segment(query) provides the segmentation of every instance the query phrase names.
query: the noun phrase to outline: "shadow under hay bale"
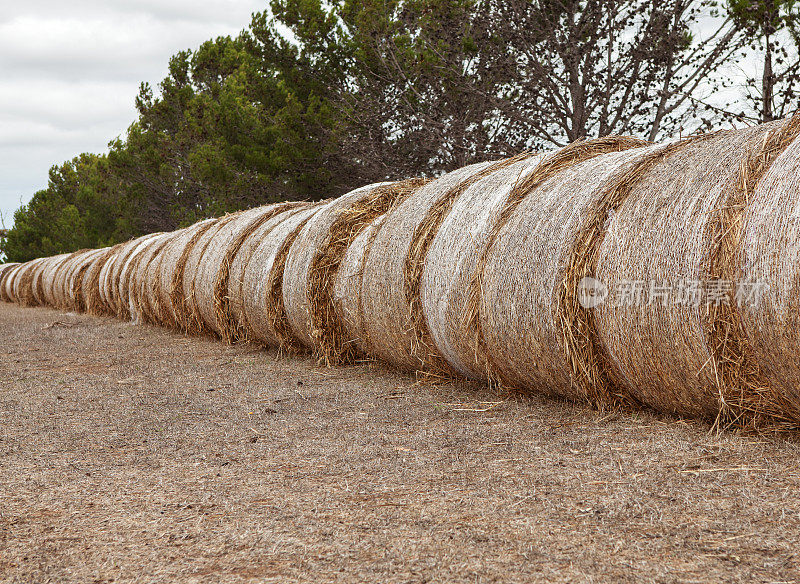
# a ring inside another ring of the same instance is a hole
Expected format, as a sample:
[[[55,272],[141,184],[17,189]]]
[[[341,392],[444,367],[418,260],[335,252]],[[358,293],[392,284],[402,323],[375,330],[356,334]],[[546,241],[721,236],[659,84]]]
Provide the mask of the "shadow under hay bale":
[[[271,227],[268,234],[263,237],[253,251],[241,274],[242,286],[241,296],[243,317],[241,321],[247,328],[248,339],[270,346],[292,351],[299,349],[299,344],[292,336],[283,301],[283,280],[286,262],[290,247],[305,224],[326,202],[322,202],[306,207],[294,212],[285,213],[278,216],[281,220]]]
[[[369,223],[409,197],[420,187],[427,183],[428,179],[411,179],[406,181],[370,185],[357,189],[330,202],[319,210],[301,231],[289,251],[283,282],[283,295],[288,319],[295,337],[314,353],[315,358],[329,365],[347,363],[355,358],[350,340],[346,336],[331,298],[331,291],[342,259],[349,245]]]

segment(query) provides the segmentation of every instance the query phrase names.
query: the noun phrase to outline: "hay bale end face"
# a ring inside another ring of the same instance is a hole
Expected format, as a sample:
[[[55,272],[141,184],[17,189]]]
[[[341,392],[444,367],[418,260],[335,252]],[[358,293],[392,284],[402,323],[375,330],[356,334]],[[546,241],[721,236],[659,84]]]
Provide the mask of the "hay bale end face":
[[[0,266],[0,301],[7,302],[11,302],[11,299],[6,291],[5,284],[6,280],[10,275],[20,264],[18,263],[7,263]]]

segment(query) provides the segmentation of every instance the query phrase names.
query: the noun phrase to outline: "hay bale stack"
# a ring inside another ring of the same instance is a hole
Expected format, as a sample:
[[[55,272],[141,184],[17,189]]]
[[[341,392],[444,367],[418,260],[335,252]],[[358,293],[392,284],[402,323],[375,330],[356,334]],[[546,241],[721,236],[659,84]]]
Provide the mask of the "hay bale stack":
[[[168,243],[181,232],[169,232],[153,238],[144,244],[140,250],[132,260],[125,287],[127,291],[127,304],[130,317],[133,322],[145,322],[152,321],[152,310],[149,304],[147,272],[150,265]]]
[[[506,159],[493,163],[480,163],[451,172],[425,185],[388,213],[386,219],[377,231],[363,269],[362,304],[364,315],[364,339],[369,345],[367,352],[405,370],[425,370],[449,374],[446,364],[430,340],[419,300],[419,284],[429,244],[456,198],[474,182],[516,161],[516,159]]]
[[[239,218],[244,213],[239,212],[226,215],[218,219],[201,234],[187,254],[183,272],[181,287],[184,305],[184,310],[181,322],[183,331],[192,334],[213,334],[214,330],[207,325],[203,319],[199,305],[198,290],[196,286],[196,276],[200,270],[200,265],[205,254],[221,230],[227,225]],[[210,304],[209,309],[213,311],[213,302],[211,298],[213,291],[213,281],[202,283],[210,286],[203,298],[208,298]]]
[[[228,299],[228,287],[231,267],[245,240],[262,225],[281,213],[297,207],[301,203],[283,203],[260,207],[242,212],[220,227],[210,240],[200,259],[194,278],[193,287],[196,298],[196,307],[205,327],[228,342],[233,340],[228,331],[236,327],[229,324],[230,317]]]
[[[476,332],[465,319],[465,310],[469,303],[472,280],[480,257],[488,243],[491,232],[516,185],[522,184],[546,157],[540,155],[520,160],[481,179],[465,190],[453,204],[452,209],[439,227],[426,255],[420,288],[420,296],[425,319],[436,347],[452,368],[463,376],[480,379],[486,376],[486,364],[477,360],[475,341]]]
[[[251,258],[258,247],[268,238],[272,237],[272,231],[285,220],[309,207],[309,203],[298,203],[297,205],[283,210],[267,220],[244,238],[230,265],[229,272],[227,276],[227,292],[223,297],[226,305],[224,309],[227,316],[223,337],[231,342],[251,340],[250,328],[247,323],[245,304],[247,294],[245,284],[246,274],[257,271],[257,266],[250,264]]]
[[[237,307],[238,301],[235,295],[231,295],[233,311],[241,310],[240,322],[246,329],[246,338],[271,347],[278,347],[285,350],[296,350],[301,348],[292,335],[283,300],[283,278],[289,249],[303,227],[323,205],[318,203],[295,211],[290,211],[277,216],[265,225],[270,227],[269,232],[261,240],[250,255],[249,260],[241,271],[241,308]]]
[[[14,270],[21,264],[15,262],[13,263],[8,263],[0,266],[0,301],[7,302],[12,302],[6,291],[5,282],[12,272]]]
[[[143,252],[151,245],[166,235],[160,232],[143,236],[135,240],[133,245],[128,248],[127,253],[121,254],[119,260],[120,268],[115,279],[111,281],[115,291],[117,318],[124,320],[131,319],[133,316],[130,309],[129,297],[131,282],[131,276],[134,271]]]
[[[393,183],[379,183],[357,189],[325,204],[302,229],[289,251],[283,282],[284,305],[294,337],[314,352],[315,357],[329,365],[349,362],[355,357],[350,340],[346,337],[332,300],[331,293],[341,261],[352,241],[375,219],[405,200],[428,181],[423,178]]]
[[[797,195],[800,182],[800,116],[796,116],[752,155],[743,169],[738,190],[749,204],[729,209],[739,212],[741,221],[735,216],[726,220],[729,248],[723,257],[736,257],[733,266],[739,272],[730,277],[742,284],[732,306],[737,312],[731,314],[730,307],[718,307],[726,335],[716,334],[717,339],[727,339],[727,344],[718,342],[713,347],[721,377],[728,382],[724,396],[723,422],[735,421],[737,425],[754,426],[770,425],[797,429],[800,425],[800,367],[797,361],[797,348],[800,344],[800,265],[797,258],[800,245],[800,202]]]
[[[720,132],[680,143],[646,166],[646,171],[624,178],[610,190],[611,198],[617,200],[611,220],[598,218],[592,225],[598,235],[591,249],[578,251],[595,258],[595,264],[585,267],[612,290],[630,291],[632,283],[641,282],[655,291],[652,301],[604,302],[591,313],[600,349],[592,359],[606,369],[609,381],[632,398],[663,412],[715,420],[721,409],[720,396],[727,393],[713,349],[717,314],[707,303],[709,289],[720,260],[720,243],[730,227],[722,221],[727,210],[741,205],[737,187],[742,169],[751,154],[759,152],[773,130],[780,128],[782,122],[739,130]],[[688,297],[694,283],[705,283],[706,293],[696,304]],[[675,293],[665,301],[664,290]]]
[[[365,328],[362,295],[364,264],[377,234],[386,218],[386,215],[381,215],[370,223],[353,241],[347,249],[338,269],[331,294],[332,301],[343,330],[341,337],[345,339],[348,345],[345,349],[363,358],[368,357],[369,345],[366,338],[367,333]]]

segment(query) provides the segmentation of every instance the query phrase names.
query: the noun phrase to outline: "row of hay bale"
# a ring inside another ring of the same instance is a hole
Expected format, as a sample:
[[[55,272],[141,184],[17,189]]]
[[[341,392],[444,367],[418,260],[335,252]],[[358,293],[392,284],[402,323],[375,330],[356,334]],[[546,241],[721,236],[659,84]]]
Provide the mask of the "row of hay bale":
[[[658,145],[625,136],[580,141],[556,151],[472,165],[431,180],[418,179],[369,185],[332,200],[315,203],[279,203],[207,220],[171,233],[150,234],[110,248],[82,251],[0,267],[0,298],[28,306],[38,304],[172,327],[187,333],[215,335],[228,342],[249,341],[286,350],[306,350],[328,365],[375,357],[402,369],[437,377],[461,376],[589,403],[598,408],[645,407],[734,427],[796,428],[800,423],[800,365],[796,356],[800,339],[799,198],[800,117],[743,129],[728,130]],[[683,290],[687,282],[737,284],[758,281],[767,291],[759,303],[669,300],[663,292]],[[658,301],[581,303],[580,289],[587,275],[616,291],[633,282],[660,289]]]

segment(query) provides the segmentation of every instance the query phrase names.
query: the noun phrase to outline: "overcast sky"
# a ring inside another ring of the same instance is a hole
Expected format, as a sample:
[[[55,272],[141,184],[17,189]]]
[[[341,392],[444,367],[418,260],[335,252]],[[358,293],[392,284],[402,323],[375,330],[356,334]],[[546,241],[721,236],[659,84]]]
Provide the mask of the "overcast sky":
[[[179,50],[196,47],[207,39],[222,35],[235,35],[249,24],[251,14],[268,8],[267,0],[28,0],[24,2],[4,2],[0,17],[0,191],[0,207],[10,228],[12,211],[46,185],[49,168],[82,152],[105,152],[109,141],[123,133],[136,116],[134,102],[140,81],[148,81],[154,85],[165,76],[169,58]]]

